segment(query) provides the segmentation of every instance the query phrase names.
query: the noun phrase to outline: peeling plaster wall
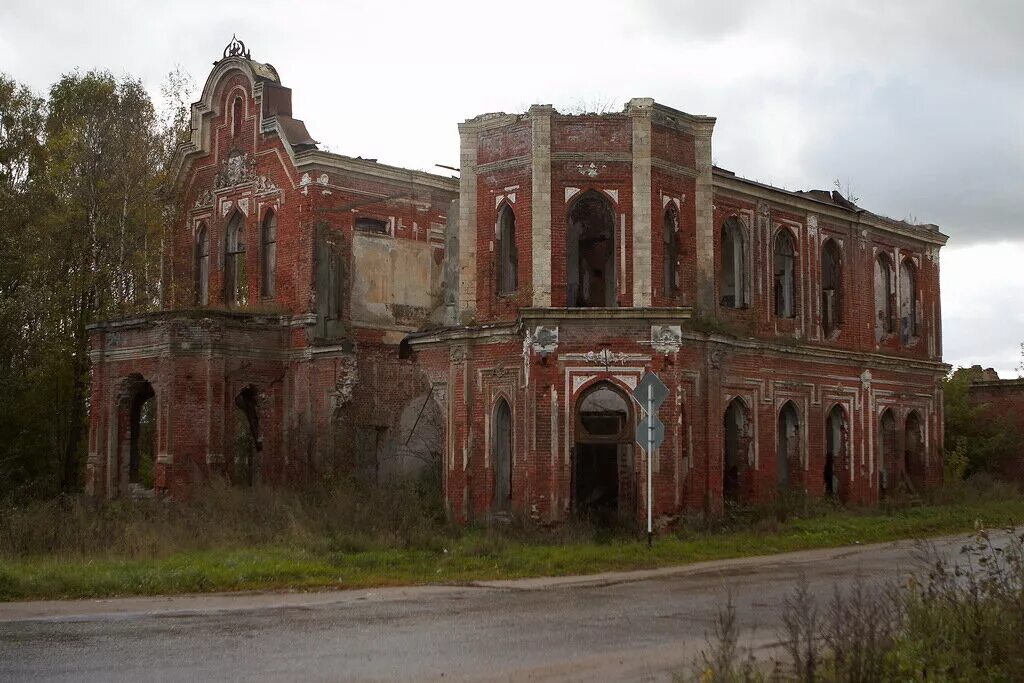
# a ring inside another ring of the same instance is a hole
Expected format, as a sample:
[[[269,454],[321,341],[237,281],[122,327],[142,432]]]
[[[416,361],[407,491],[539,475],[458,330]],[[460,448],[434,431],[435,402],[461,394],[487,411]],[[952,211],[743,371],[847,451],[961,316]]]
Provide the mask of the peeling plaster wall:
[[[380,236],[356,233],[353,240],[353,262],[354,270],[351,295],[351,310],[354,324],[409,327],[414,328],[423,324],[435,308],[441,304],[441,287],[443,276],[443,264],[435,262],[430,243],[391,239],[385,235]]]

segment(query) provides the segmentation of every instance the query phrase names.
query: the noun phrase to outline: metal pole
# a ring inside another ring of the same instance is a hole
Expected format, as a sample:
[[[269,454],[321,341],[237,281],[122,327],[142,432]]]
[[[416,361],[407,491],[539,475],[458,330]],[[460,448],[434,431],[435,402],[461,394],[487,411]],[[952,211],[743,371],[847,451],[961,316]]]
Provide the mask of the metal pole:
[[[653,535],[652,522],[652,509],[653,505],[652,496],[652,464],[654,445],[655,431],[653,405],[653,382],[648,385],[648,400],[647,404],[648,422],[647,475],[647,526],[648,548],[652,547],[652,539]]]

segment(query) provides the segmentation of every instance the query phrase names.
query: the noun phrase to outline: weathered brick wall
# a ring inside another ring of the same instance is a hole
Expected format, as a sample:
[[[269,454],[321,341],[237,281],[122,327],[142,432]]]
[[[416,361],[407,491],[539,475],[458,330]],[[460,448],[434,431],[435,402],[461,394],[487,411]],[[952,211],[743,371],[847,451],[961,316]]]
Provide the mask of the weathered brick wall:
[[[969,399],[974,406],[985,406],[986,414],[1006,420],[1015,427],[1017,433],[1024,444],[1024,379],[992,380],[973,381],[969,387]],[[1005,464],[1004,473],[1007,477],[1024,482],[1024,450],[1015,457]]]

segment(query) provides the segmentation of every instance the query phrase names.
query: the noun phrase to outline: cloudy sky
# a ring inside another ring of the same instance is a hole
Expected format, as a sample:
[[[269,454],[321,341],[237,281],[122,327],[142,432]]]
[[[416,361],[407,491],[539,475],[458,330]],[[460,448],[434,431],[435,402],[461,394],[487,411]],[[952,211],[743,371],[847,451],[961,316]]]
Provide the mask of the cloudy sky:
[[[892,217],[937,223],[951,240],[942,253],[945,359],[954,365],[977,363],[995,367],[1003,377],[1016,376],[1024,330],[1024,6],[1020,0],[787,2],[783,0],[582,2],[520,0],[514,3],[422,1],[298,2],[103,2],[7,0],[0,5],[0,70],[42,92],[65,71],[98,67],[140,77],[155,96],[166,73],[179,64],[201,84],[233,32],[246,42],[254,59],[273,63],[294,94],[294,111],[328,150],[431,171],[436,164],[458,165],[457,122],[486,111],[523,111],[532,103],[551,103],[563,109],[623,103],[631,97],[648,96],[687,112],[717,116],[714,162],[745,176],[791,189],[828,188],[838,176],[866,208]]]

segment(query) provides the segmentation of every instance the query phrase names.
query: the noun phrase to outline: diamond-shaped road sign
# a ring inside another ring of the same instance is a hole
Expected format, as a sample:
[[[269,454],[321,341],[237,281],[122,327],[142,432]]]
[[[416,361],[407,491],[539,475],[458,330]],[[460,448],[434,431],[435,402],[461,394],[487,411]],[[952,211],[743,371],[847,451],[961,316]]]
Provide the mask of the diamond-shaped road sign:
[[[639,383],[633,394],[643,409],[647,412],[649,404],[656,410],[667,397],[669,392],[668,388],[660,379],[657,375],[651,372],[647,372]]]
[[[664,440],[665,434],[665,425],[655,414],[646,416],[637,426],[635,432],[636,441],[640,446],[646,450],[648,448],[649,440],[653,436],[653,445],[656,449]],[[650,432],[650,428],[653,423],[654,430],[653,435]]]
[[[637,442],[645,449],[656,448],[664,441],[665,427],[657,415],[657,410],[667,397],[669,392],[667,387],[653,372],[647,372],[632,393],[647,415],[637,426],[635,434]]]

